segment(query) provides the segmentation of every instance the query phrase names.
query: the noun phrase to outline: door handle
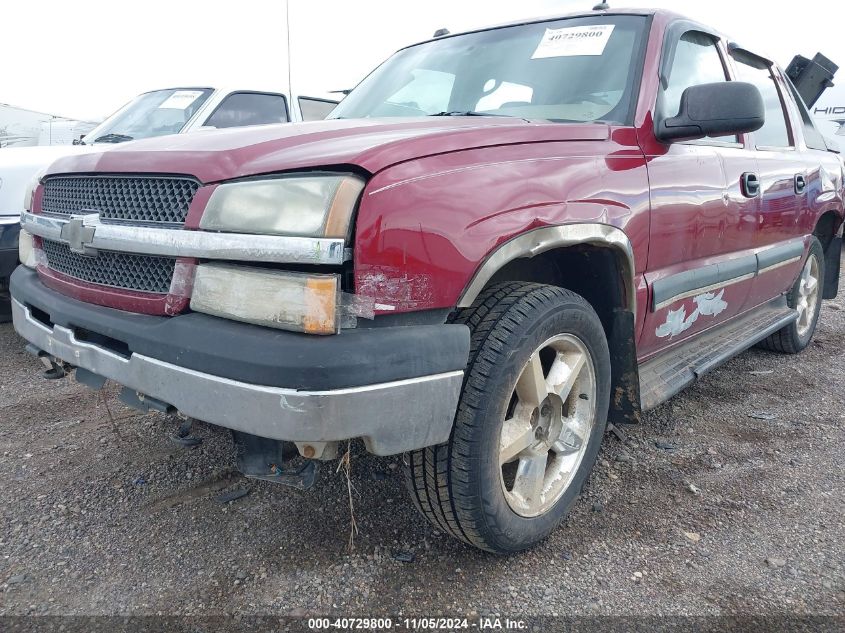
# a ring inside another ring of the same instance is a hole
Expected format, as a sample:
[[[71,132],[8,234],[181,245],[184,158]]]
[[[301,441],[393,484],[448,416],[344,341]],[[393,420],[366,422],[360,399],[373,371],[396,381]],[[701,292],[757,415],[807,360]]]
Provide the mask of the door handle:
[[[749,198],[753,198],[759,195],[761,187],[759,177],[754,172],[747,172],[742,174],[741,181],[743,195]]]
[[[805,191],[806,187],[806,177],[802,174],[796,174],[794,178],[794,186],[796,194],[801,194]]]

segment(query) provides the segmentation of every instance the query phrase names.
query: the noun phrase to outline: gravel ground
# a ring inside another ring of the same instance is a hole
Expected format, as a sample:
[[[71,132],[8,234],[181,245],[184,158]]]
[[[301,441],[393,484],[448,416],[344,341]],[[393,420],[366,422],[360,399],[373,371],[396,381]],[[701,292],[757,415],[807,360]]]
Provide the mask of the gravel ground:
[[[784,614],[845,616],[845,471],[842,467],[845,431],[843,334],[845,330],[845,300],[826,302],[814,343],[801,355],[788,357],[755,350],[745,353],[625,431],[623,438],[608,434],[596,469],[569,519],[548,541],[530,552],[508,558],[481,553],[436,532],[418,516],[405,492],[399,459],[378,459],[353,444],[352,483],[358,534],[349,552],[350,516],[345,477],[326,464],[314,489],[304,493],[267,483],[245,480],[234,469],[233,447],[227,432],[203,425],[197,431],[206,440],[198,449],[178,449],[168,439],[176,424],[159,414],[139,415],[119,404],[114,387],[97,394],[70,380],[46,381],[9,324],[0,328],[0,615],[60,614],[427,615],[738,615]],[[241,488],[250,494],[227,504],[218,502],[219,494]],[[412,563],[394,559],[399,552],[411,554]]]

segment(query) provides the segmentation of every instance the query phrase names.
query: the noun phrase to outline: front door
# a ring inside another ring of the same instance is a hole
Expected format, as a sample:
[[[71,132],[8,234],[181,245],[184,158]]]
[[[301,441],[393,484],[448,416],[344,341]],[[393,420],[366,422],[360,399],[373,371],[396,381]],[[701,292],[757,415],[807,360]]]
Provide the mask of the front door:
[[[741,139],[734,136],[665,145],[654,140],[641,142],[646,153],[651,192],[651,222],[647,280],[651,290],[638,349],[642,360],[741,312],[756,268],[756,259],[751,251],[756,227],[758,198],[743,189],[743,174],[757,170],[754,156],[745,150]],[[689,86],[728,80],[724,56],[717,36],[696,30],[679,33],[677,42],[663,53],[674,56],[664,64],[666,71],[656,110],[658,116],[674,116],[678,111],[682,93]]]

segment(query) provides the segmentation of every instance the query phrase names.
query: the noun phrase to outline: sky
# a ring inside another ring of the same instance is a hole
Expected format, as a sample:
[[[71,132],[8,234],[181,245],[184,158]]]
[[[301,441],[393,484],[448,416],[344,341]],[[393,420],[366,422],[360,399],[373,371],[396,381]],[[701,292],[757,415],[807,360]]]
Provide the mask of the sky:
[[[142,91],[182,85],[284,90],[288,84],[286,0],[151,0],[135,1],[70,0],[8,0],[0,12],[3,34],[0,38],[0,102],[74,118],[100,121]],[[326,97],[328,91],[351,87],[399,47],[431,37],[442,26],[453,32],[514,20],[590,9],[597,0],[429,0],[413,3],[401,0],[290,0],[290,75],[295,93]],[[769,56],[785,66],[797,52],[811,58],[819,50],[843,67],[840,81],[845,91],[845,2],[837,0],[823,4],[782,0],[609,0],[613,8],[644,6],[670,8],[726,32],[747,48]],[[796,6],[817,8],[797,11]]]

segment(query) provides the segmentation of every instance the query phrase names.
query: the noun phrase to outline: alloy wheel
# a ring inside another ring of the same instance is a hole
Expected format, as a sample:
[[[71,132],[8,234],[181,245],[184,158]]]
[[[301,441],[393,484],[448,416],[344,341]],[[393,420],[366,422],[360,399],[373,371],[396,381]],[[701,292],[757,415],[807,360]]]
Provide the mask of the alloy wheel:
[[[801,274],[796,305],[798,313],[797,332],[800,337],[804,337],[812,328],[816,313],[816,309],[819,298],[819,263],[817,258],[812,252],[808,257]]]
[[[595,421],[596,380],[594,363],[590,352],[581,340],[570,334],[562,334],[545,341],[531,356],[517,380],[501,430],[499,453],[502,485],[508,505],[517,514],[524,517],[540,516],[554,506],[568,488],[583,459]]]

